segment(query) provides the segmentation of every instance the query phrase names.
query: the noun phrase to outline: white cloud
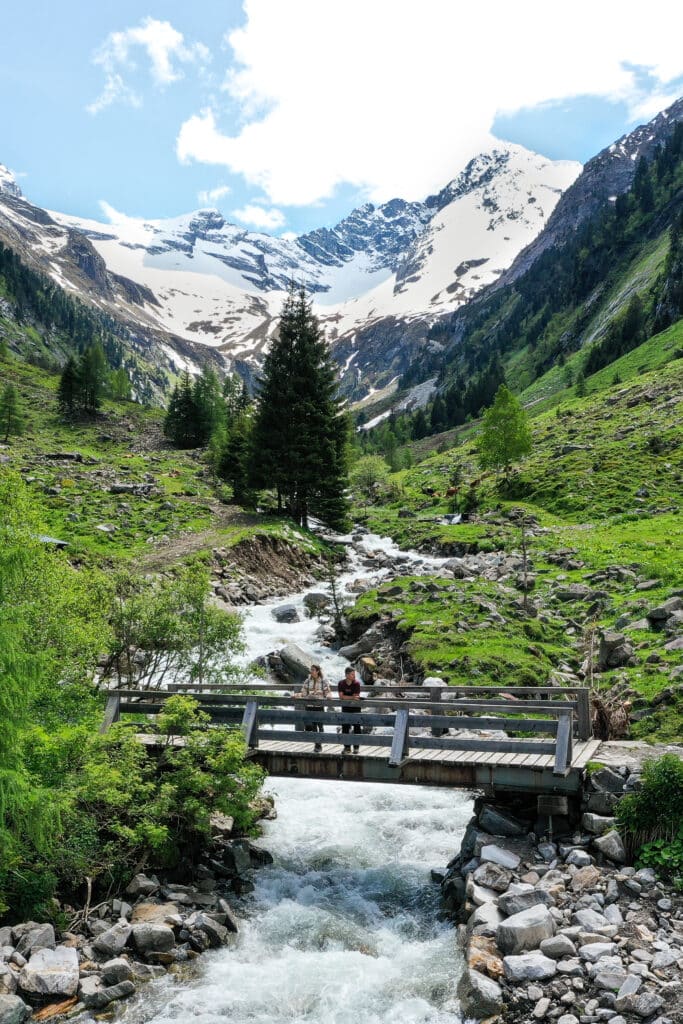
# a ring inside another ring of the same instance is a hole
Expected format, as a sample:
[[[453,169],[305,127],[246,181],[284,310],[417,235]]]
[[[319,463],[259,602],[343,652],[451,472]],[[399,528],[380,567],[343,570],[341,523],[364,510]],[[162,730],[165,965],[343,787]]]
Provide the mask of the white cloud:
[[[653,95],[665,96],[683,69],[680,32],[673,31],[671,0],[650,0],[646,12],[637,0],[576,0],[571,6],[547,4],[546,0],[492,0],[484,5],[445,0],[325,0],[244,0],[246,24],[227,38],[235,56],[224,85],[241,116],[240,129],[229,135],[220,129],[221,109],[215,104],[193,115],[181,126],[177,140],[178,159],[222,166],[263,190],[273,204],[304,205],[329,197],[343,182],[361,189],[377,202],[397,195],[417,199],[452,178],[476,149],[488,142],[495,115],[583,94],[627,102],[634,118],[652,109]],[[652,88],[646,90],[636,69],[647,67]]]
[[[231,188],[227,185],[221,185],[212,189],[204,190],[200,190],[198,193],[198,199],[201,204],[211,204],[217,202],[231,193]]]
[[[102,93],[85,109],[92,114],[98,113],[115,102],[123,102],[133,106],[141,106],[141,99],[138,93],[126,83],[121,71],[137,69],[132,54],[141,49],[147,58],[151,79],[155,85],[162,88],[179,80],[183,75],[178,63],[195,63],[206,64],[211,58],[208,48],[201,43],[186,44],[183,35],[168,22],[147,17],[137,26],[110,33],[93,57],[93,63],[101,67],[106,78]]]
[[[232,211],[232,216],[239,220],[240,222],[260,228],[270,230],[274,230],[283,226],[286,222],[286,218],[281,210],[274,208],[266,208],[262,206],[254,204],[247,204],[243,208]]]

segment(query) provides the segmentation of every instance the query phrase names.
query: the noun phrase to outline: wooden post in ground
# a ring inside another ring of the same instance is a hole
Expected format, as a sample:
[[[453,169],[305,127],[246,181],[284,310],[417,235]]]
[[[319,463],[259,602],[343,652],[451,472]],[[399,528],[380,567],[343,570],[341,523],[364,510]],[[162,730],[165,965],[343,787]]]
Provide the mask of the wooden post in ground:
[[[398,766],[408,757],[409,749],[409,709],[401,708],[396,713],[393,739],[388,764],[392,766]]]
[[[244,712],[242,723],[242,727],[244,734],[247,747],[251,749],[258,747],[258,700],[252,700],[247,702]]]

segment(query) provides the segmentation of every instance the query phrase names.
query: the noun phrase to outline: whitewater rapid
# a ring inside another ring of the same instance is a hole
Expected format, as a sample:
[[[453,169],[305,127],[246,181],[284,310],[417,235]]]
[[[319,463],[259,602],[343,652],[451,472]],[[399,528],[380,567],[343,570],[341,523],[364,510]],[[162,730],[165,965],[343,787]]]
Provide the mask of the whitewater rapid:
[[[242,921],[234,946],[205,954],[182,981],[168,976],[155,983],[124,1012],[128,1021],[168,1024],[192,1020],[198,1024],[381,1024],[461,1024],[455,989],[462,966],[453,927],[439,920],[439,888],[430,877],[431,868],[442,869],[458,849],[473,806],[468,793],[424,787],[296,779],[270,779],[265,790],[275,795],[278,818],[265,824],[260,844],[271,852],[275,863],[254,873],[255,891],[234,905]],[[299,623],[277,624],[270,611],[277,604],[294,603],[303,611],[303,592],[245,612],[245,631],[249,660],[292,641],[317,655],[333,683],[346,663],[316,639],[317,619],[303,618]],[[369,570],[361,570],[356,554],[339,584],[344,587]],[[367,550],[397,551],[390,542],[370,536],[362,541]],[[419,555],[410,555],[411,572],[424,561]]]

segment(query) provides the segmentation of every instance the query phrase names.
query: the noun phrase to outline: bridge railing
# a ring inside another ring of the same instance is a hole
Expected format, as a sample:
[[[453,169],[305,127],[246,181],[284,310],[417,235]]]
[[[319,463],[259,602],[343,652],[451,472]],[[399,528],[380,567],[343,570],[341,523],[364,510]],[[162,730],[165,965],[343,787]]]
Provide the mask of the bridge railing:
[[[536,687],[509,687],[457,685],[444,687],[427,687],[415,684],[400,684],[390,688],[385,685],[361,686],[364,707],[376,701],[378,706],[403,702],[405,694],[409,694],[419,701],[419,706],[424,707],[426,702],[444,704],[456,703],[458,710],[467,710],[470,703],[473,708],[478,708],[483,701],[488,710],[498,712],[510,711],[513,706],[523,712],[546,708],[549,702],[561,705],[562,710],[572,710],[573,730],[577,740],[589,740],[592,736],[592,729],[589,688],[544,686]],[[192,692],[196,695],[223,694],[237,694],[246,692],[271,695],[282,692],[291,693],[299,688],[296,683],[255,682],[246,687],[242,684],[212,684],[194,687],[178,684],[170,685],[168,689],[177,692]]]
[[[576,709],[570,701],[453,702],[446,700],[435,701],[394,696],[363,700],[355,713],[339,710],[340,699],[319,700],[304,697],[306,707],[297,706],[297,699],[243,691],[216,693],[192,693],[213,723],[241,725],[249,748],[256,750],[262,740],[328,745],[385,746],[389,748],[388,764],[398,765],[409,756],[411,748],[554,756],[554,774],[566,775],[571,764]],[[157,715],[163,710],[169,691],[118,690],[110,694],[102,728],[104,732],[123,714]],[[325,727],[356,726],[387,730],[383,733],[348,733],[340,738],[337,732],[309,731],[314,724]],[[496,730],[506,734],[503,739],[462,734]],[[457,729],[459,736],[445,735],[449,729]]]

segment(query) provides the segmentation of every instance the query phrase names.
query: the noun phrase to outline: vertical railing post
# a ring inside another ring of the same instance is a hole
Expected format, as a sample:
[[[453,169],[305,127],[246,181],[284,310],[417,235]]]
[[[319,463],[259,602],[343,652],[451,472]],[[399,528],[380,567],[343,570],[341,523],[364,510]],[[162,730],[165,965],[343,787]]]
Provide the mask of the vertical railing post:
[[[553,774],[563,776],[567,776],[572,760],[572,712],[561,712],[558,718],[556,732],[556,749],[555,762],[553,770]]]
[[[442,698],[442,687],[430,687],[430,703],[440,703]],[[431,727],[431,736],[438,737],[442,736],[445,730],[441,728]],[[434,709],[430,709],[430,715],[435,713]]]
[[[113,724],[119,721],[120,715],[120,693],[116,691],[109,694],[107,701],[103,723],[100,729],[100,733],[106,733]]]
[[[577,726],[578,738],[582,740],[588,740],[592,738],[592,728],[590,702],[590,692],[587,687],[577,690]]]
[[[408,757],[409,749],[409,710],[406,708],[401,708],[396,713],[393,739],[388,764],[392,766],[398,766]]]
[[[242,722],[242,729],[244,733],[245,741],[248,748],[253,749],[258,747],[258,700],[249,700],[246,704]]]

